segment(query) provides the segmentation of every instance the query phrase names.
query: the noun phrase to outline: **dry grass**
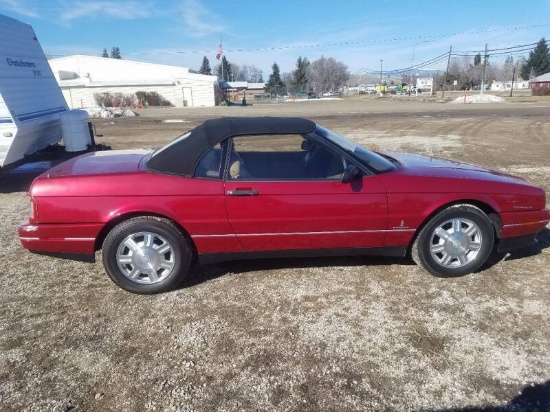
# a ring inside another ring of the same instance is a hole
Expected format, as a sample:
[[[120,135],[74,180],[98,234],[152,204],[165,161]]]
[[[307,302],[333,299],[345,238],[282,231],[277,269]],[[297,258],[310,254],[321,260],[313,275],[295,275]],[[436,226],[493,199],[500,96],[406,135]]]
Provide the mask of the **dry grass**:
[[[359,257],[249,261],[201,267],[181,290],[149,298],[125,293],[109,281],[100,265],[64,260],[27,253],[18,243],[15,228],[28,212],[25,178],[13,181],[0,177],[0,230],[3,238],[0,301],[0,410],[161,410],[165,411],[259,410],[410,411],[491,410],[527,411],[549,407],[550,336],[549,301],[550,229],[541,233],[541,248],[496,260],[477,274],[454,279],[433,278],[407,260]],[[344,101],[249,107],[245,111],[227,108],[151,111],[148,116],[112,124],[96,123],[104,142],[116,147],[158,146],[183,130],[181,124],[161,124],[157,118],[181,118],[187,120],[184,129],[206,118],[222,115],[306,115],[369,146],[451,157],[500,168],[520,175],[550,190],[550,171],[548,164],[550,121],[545,110],[512,105],[471,110],[430,103],[370,102]]]

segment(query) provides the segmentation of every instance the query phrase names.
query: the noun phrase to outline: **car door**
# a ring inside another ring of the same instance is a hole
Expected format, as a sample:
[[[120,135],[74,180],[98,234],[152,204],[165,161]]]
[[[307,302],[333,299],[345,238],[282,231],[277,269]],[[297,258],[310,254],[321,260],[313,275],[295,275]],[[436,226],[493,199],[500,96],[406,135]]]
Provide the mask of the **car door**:
[[[268,135],[264,136],[234,136],[228,155],[225,184],[226,205],[229,221],[245,251],[263,251],[332,248],[383,247],[387,222],[386,192],[383,185],[375,175],[361,177],[349,183],[343,183],[341,176],[346,163],[345,157],[330,147],[312,148],[301,135]]]

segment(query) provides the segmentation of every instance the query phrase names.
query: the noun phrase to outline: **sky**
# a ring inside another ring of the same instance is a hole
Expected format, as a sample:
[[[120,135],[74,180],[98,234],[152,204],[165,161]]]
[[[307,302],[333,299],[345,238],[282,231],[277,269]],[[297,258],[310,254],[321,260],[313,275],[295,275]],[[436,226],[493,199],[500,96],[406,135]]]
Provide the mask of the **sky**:
[[[104,48],[119,47],[123,59],[182,66],[198,70],[205,55],[213,68],[217,65],[216,52],[221,43],[227,61],[241,65],[253,65],[262,70],[267,80],[273,63],[277,63],[282,73],[293,71],[299,56],[313,61],[321,57],[331,57],[346,64],[351,74],[368,73],[401,69],[427,62],[448,52],[451,46],[455,52],[482,52],[487,43],[490,50],[535,43],[543,37],[550,40],[550,0],[533,0],[527,3],[509,0],[414,1],[404,0],[232,0],[0,0],[0,13],[32,25],[46,56],[64,56],[74,54],[101,55]],[[424,65],[425,69],[444,70],[447,64],[446,57]],[[490,57],[491,62],[501,62],[506,54]],[[522,52],[512,57],[527,56],[528,52]]]

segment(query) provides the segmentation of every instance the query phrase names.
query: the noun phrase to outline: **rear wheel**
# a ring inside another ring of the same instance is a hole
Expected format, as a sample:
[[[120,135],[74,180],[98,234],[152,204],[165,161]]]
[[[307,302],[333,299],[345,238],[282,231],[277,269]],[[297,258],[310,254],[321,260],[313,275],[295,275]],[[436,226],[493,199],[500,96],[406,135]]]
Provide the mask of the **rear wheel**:
[[[462,204],[450,206],[439,213],[430,220],[419,233],[413,244],[411,253],[414,261],[435,276],[444,277],[459,276],[474,272],[482,266],[490,255],[494,244],[494,232],[491,222],[485,213],[475,206]]]
[[[181,282],[189,270],[192,258],[192,253],[188,243],[176,226],[168,220],[154,217],[137,217],[123,222],[112,229],[107,236],[103,244],[102,256],[105,269],[112,280],[122,288],[132,293],[145,294],[153,294],[171,290]]]

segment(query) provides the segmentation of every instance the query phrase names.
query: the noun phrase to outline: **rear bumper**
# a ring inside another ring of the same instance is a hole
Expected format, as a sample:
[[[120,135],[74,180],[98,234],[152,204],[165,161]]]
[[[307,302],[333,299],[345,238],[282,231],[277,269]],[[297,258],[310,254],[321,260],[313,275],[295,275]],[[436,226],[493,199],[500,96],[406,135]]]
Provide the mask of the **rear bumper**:
[[[24,221],[19,225],[18,232],[20,240],[23,246],[30,251],[39,252],[78,254],[93,254],[95,251],[95,247],[97,236],[102,228],[102,224],[32,224],[28,221]]]

